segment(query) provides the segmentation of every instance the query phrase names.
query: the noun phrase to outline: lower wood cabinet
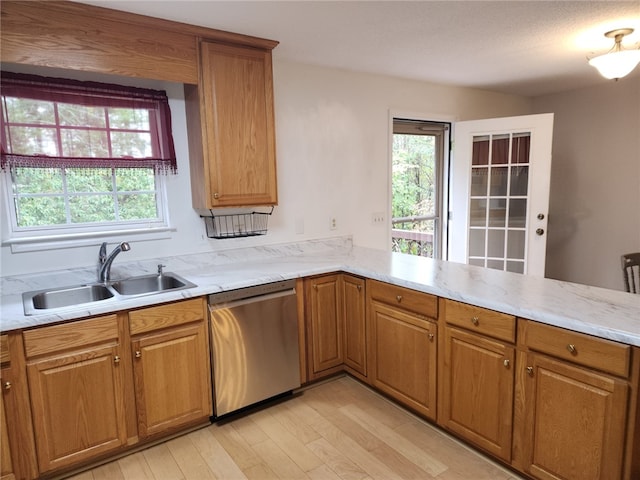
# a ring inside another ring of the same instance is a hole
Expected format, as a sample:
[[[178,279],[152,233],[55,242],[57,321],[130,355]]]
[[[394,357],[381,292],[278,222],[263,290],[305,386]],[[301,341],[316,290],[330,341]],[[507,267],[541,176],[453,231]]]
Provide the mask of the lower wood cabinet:
[[[165,434],[170,431],[198,421],[206,421],[212,414],[211,379],[208,334],[205,301],[201,298],[129,312],[135,394],[139,435],[142,439],[158,434]]]
[[[437,326],[435,321],[437,317],[437,297],[374,281],[367,281],[369,344],[369,374],[371,384],[403,404],[432,420],[436,419]]]
[[[510,462],[511,457],[515,354],[515,317],[449,300],[440,299],[440,318],[445,322],[441,343],[438,424],[506,462]]]
[[[117,315],[108,315],[103,317],[31,330],[24,333],[24,339],[33,423],[39,468],[41,473],[73,465],[119,448],[125,444],[127,439],[124,411],[124,396],[123,369],[127,368],[122,356]]]
[[[519,469],[535,478],[576,480],[637,478],[639,458],[633,459],[631,447],[638,434],[638,359],[632,359],[632,349],[628,346],[532,322],[521,320],[518,331],[524,348],[518,353],[517,384],[516,436],[514,462]]]
[[[305,314],[307,318],[308,352],[308,379],[313,380],[341,371],[343,367],[344,358],[343,353],[343,335],[344,323],[341,308],[340,283],[340,274],[333,274],[305,279]]]
[[[341,280],[342,308],[342,313],[344,328],[344,359],[345,369],[350,373],[358,378],[366,381],[367,373],[366,328],[366,309],[365,280],[359,277],[342,273]]]
[[[28,387],[24,373],[24,360],[22,336],[18,333],[0,335],[0,390],[0,480],[31,479],[36,477],[38,473],[30,411]]]
[[[305,306],[308,364],[307,379],[315,380],[346,370],[362,380],[366,381],[367,371],[365,282],[363,278],[347,274],[331,274],[305,279]]]

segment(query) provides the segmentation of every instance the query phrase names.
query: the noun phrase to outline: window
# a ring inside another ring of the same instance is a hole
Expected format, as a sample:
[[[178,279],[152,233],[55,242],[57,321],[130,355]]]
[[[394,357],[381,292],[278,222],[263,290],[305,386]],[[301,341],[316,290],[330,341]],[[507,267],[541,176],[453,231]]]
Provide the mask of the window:
[[[405,119],[393,118],[392,165],[392,251],[434,258],[442,258],[443,218],[443,180],[444,160],[448,143],[448,124]]]
[[[171,133],[170,115],[166,93],[152,90],[15,74],[2,71],[2,168],[5,172],[13,238],[40,237],[69,234],[77,235],[121,229],[143,229],[165,226],[163,173],[176,171],[176,162]]]

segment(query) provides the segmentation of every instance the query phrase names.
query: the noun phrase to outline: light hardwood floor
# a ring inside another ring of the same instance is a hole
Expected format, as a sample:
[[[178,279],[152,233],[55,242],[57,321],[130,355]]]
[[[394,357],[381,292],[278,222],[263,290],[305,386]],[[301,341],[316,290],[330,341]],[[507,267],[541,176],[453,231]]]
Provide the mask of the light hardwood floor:
[[[403,479],[478,480],[515,480],[521,478],[502,468],[374,392],[351,377],[344,376],[306,389],[295,397],[269,407],[226,422],[217,423],[71,477],[75,480],[113,480],[174,479],[197,480],[217,479],[232,480],[240,479],[383,480]]]

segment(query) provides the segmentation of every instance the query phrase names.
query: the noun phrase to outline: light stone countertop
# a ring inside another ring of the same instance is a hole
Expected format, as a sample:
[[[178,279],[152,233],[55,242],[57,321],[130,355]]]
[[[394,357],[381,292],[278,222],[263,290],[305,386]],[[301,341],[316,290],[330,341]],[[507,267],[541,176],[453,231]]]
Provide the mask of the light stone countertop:
[[[39,274],[0,278],[0,330],[4,332],[146,306],[281,280],[339,271],[343,271],[556,326],[640,347],[640,295],[506,272],[352,246],[349,237],[335,239],[317,240],[291,244],[230,250],[218,252],[161,258],[127,264],[125,254],[120,255],[113,264],[112,279],[156,272],[157,263],[166,264],[165,272],[173,272],[196,284],[194,288],[121,300],[104,300],[82,307],[57,310],[30,316],[24,316],[21,292],[95,281],[95,268],[82,268]]]

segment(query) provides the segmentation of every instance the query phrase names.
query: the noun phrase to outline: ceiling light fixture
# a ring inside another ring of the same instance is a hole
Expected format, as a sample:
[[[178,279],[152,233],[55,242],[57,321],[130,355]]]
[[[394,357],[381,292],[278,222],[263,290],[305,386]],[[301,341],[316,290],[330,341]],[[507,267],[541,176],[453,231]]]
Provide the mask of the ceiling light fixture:
[[[604,34],[606,38],[613,38],[615,43],[611,50],[604,54],[588,59],[589,64],[595,67],[601,75],[608,79],[613,79],[617,80],[629,74],[640,62],[640,49],[626,50],[623,49],[621,43],[623,37],[632,33],[635,30],[631,28],[624,28],[610,31]]]

